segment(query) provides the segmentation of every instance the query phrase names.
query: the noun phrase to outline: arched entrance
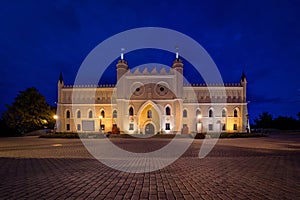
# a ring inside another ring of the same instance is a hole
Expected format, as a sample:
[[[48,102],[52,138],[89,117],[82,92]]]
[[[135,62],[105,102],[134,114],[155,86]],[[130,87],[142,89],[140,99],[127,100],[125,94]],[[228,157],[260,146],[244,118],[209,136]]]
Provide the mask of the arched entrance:
[[[150,135],[154,135],[155,133],[155,128],[153,124],[149,123],[147,125],[146,123],[145,130],[145,134]]]

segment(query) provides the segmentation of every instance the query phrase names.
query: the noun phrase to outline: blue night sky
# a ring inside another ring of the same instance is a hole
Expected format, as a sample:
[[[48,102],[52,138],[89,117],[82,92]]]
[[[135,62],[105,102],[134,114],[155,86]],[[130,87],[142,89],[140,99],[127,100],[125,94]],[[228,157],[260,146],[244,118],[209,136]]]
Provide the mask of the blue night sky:
[[[210,55],[218,67],[223,78],[224,82],[239,82],[243,70],[246,74],[248,82],[248,88],[249,112],[252,119],[262,112],[267,111],[275,115],[295,115],[300,109],[300,11],[300,5],[298,1],[273,1],[171,1],[165,0],[153,1],[117,1],[113,0],[107,1],[57,1],[53,0],[37,1],[8,1],[1,1],[0,14],[0,72],[2,76],[0,83],[1,94],[0,105],[0,111],[5,111],[5,104],[10,104],[19,91],[34,86],[45,96],[48,102],[53,105],[57,97],[57,82],[61,70],[66,84],[72,84],[82,62],[92,49],[109,37],[125,30],[141,27],[162,27],[172,29],[183,33],[191,37],[203,46]],[[175,55],[156,51],[138,51],[127,56],[127,60],[131,66],[151,62],[156,62],[171,66]],[[101,79],[106,82],[115,82],[115,69],[114,65],[107,69],[107,75]],[[190,76],[190,82],[199,82]],[[190,66],[186,65],[185,72],[189,71]]]

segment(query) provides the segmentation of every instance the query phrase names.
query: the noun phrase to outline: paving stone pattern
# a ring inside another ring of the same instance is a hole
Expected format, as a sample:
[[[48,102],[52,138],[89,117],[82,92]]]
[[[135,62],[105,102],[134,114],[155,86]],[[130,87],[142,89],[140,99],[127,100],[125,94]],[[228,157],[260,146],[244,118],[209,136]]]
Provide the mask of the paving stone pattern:
[[[158,171],[147,173],[136,174],[117,171],[106,166],[93,158],[84,147],[79,139],[43,139],[35,137],[0,138],[0,199],[140,199],[267,199],[300,199],[300,136],[296,135],[284,136],[278,135],[264,138],[220,139],[208,156],[203,159],[199,159],[198,154],[203,140],[195,140],[191,146],[184,155],[172,164]],[[113,138],[113,142],[122,148],[137,152],[148,152],[159,148],[168,143],[170,139],[124,139]]]

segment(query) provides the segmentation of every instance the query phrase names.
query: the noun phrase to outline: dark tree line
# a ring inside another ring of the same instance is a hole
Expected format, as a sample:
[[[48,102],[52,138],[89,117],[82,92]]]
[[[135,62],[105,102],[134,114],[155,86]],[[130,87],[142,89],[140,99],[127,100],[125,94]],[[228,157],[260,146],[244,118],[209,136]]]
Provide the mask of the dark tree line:
[[[268,112],[264,112],[258,116],[254,121],[255,123],[254,127],[257,128],[263,128],[267,129],[270,128],[282,130],[300,130],[300,111],[296,116],[298,117],[296,118],[288,116],[279,116],[275,118],[269,113]]]
[[[53,116],[55,113],[55,108],[51,107],[46,101],[45,97],[41,94],[39,92],[36,88],[32,87],[27,89],[24,91],[20,91],[14,101],[11,105],[6,105],[7,109],[2,115],[0,122],[0,135],[22,134],[33,131],[46,128],[53,128],[55,122]]]

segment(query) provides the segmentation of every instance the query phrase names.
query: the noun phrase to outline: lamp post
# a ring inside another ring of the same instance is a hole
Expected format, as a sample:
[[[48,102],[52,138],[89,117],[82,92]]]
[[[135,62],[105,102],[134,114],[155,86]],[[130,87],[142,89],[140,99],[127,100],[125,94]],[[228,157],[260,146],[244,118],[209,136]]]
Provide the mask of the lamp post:
[[[100,128],[99,129],[101,134],[102,132],[102,120],[103,116],[101,114],[99,117],[100,124]]]

